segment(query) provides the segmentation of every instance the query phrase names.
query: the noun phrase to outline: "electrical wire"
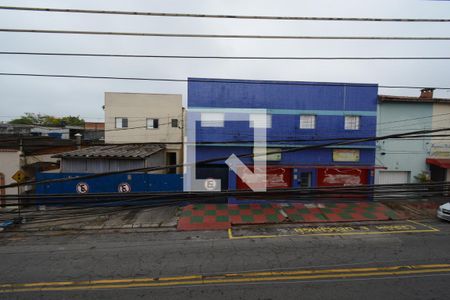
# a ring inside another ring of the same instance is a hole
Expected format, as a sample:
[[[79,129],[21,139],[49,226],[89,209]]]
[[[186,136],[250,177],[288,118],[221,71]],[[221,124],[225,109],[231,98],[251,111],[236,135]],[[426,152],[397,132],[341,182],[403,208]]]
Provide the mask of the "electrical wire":
[[[56,30],[34,29],[1,28],[0,28],[0,32],[13,33],[32,33],[55,34],[86,35],[128,36],[151,37],[180,38],[202,38],[225,39],[266,39],[289,40],[383,40],[390,41],[394,40],[399,41],[449,41],[450,37],[446,36],[363,36],[328,36],[288,35],[258,35],[222,34],[205,34],[183,33],[130,32],[95,31],[71,30]]]
[[[187,82],[199,82],[216,83],[220,84],[226,82],[226,83],[243,84],[256,84],[253,82],[242,80],[231,80],[199,79],[189,79],[161,78],[126,77],[108,76],[77,75],[63,74],[48,74],[26,73],[20,73],[0,72],[0,76],[18,76],[39,77],[62,78],[94,79],[121,80],[151,81],[160,82],[178,82],[182,83]],[[414,89],[423,88],[423,86],[432,86],[433,89],[450,90],[450,87],[443,87],[428,85],[417,86],[399,85],[377,85],[380,88],[393,89]],[[312,83],[289,81],[280,81],[276,84],[283,85],[301,85],[310,86]],[[351,84],[345,84],[321,83],[317,86],[346,86]],[[355,83],[353,85],[355,85],[363,87],[377,87],[373,84]],[[273,82],[267,81],[258,81],[257,84],[273,84]]]
[[[199,18],[234,19],[258,20],[299,21],[341,21],[364,22],[434,22],[450,22],[450,19],[442,18],[389,18],[359,17],[324,17],[302,16],[282,16],[252,15],[208,14],[188,13],[178,13],[156,12],[132,11],[97,10],[89,9],[75,9],[59,8],[37,7],[0,6],[0,10],[25,11],[61,13],[94,14],[105,14],[116,15],[139,16],[166,17]]]
[[[422,134],[432,133],[450,130],[450,128],[446,128],[442,129],[425,130],[409,132],[398,134],[393,134],[370,138],[358,138],[349,141],[333,142],[315,145],[308,145],[300,147],[295,147],[273,151],[269,151],[263,154],[256,154],[252,153],[236,155],[239,158],[263,156],[274,154],[296,152],[308,150],[317,149],[333,146],[351,145],[357,143],[382,140],[403,136]],[[133,172],[144,172],[142,171],[150,172],[175,168],[189,166],[193,164],[176,164],[172,165],[167,165],[151,167],[129,169],[125,170],[100,173],[81,176],[77,176],[68,178],[63,178],[37,181],[37,180],[20,183],[14,183],[0,186],[0,189],[20,186],[34,184],[41,184],[55,182],[61,182],[101,177],[111,175]],[[223,157],[213,158],[195,162],[194,164],[206,164],[214,162],[219,162],[228,159],[228,156]]]
[[[171,59],[213,59],[236,60],[449,60],[450,56],[437,56],[433,57],[419,56],[400,57],[390,56],[368,56],[364,57],[346,56],[338,57],[340,56],[331,57],[321,56],[323,57],[299,56],[221,56],[213,55],[209,56],[201,55],[162,55],[140,54],[123,54],[101,53],[78,53],[56,52],[30,52],[8,51],[0,51],[0,55],[19,55],[42,56],[82,57],[95,57],[118,58],[148,58]]]

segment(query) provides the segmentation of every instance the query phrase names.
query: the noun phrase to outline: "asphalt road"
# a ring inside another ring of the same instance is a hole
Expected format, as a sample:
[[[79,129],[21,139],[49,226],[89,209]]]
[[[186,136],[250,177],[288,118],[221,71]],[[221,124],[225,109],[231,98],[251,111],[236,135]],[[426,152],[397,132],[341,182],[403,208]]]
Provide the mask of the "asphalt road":
[[[109,233],[86,233],[64,234],[55,232],[50,235],[0,233],[0,299],[278,299],[448,299],[450,288],[450,223],[432,221],[423,225],[411,223],[380,223],[355,229],[346,225],[330,228],[298,230],[299,226],[262,229],[237,229],[230,233],[225,231],[209,232]]]

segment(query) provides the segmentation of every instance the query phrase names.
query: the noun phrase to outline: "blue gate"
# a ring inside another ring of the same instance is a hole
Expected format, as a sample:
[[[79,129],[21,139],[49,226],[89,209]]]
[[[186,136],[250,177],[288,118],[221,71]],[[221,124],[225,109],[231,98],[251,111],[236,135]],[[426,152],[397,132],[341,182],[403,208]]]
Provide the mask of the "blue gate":
[[[129,173],[127,174],[117,174],[87,179],[78,179],[61,182],[54,182],[41,184],[37,184],[36,189],[36,194],[72,194],[77,193],[77,187],[81,185],[85,187],[87,193],[108,193],[119,192],[119,188],[129,187],[129,192],[146,192],[183,191],[183,177],[179,174],[151,174]],[[35,176],[37,181],[83,176],[95,174],[77,173],[39,173]]]

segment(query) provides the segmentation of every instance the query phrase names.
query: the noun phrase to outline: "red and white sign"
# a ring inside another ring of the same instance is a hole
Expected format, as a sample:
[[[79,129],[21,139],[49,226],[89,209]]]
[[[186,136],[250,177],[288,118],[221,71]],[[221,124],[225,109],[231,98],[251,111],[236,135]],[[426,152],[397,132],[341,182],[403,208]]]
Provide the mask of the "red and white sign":
[[[263,175],[256,177],[251,177],[247,178],[243,176],[244,178],[237,176],[237,189],[250,189],[248,185],[244,182],[254,178],[251,183],[255,183],[255,184],[263,182],[264,179],[266,182],[267,189],[277,189],[288,188],[292,186],[292,168],[274,167],[266,167],[266,174],[265,179]],[[253,172],[254,167],[252,166],[247,167]],[[265,172],[260,172],[263,174]],[[254,182],[256,180],[259,182]]]
[[[368,169],[338,168],[319,168],[317,172],[317,182],[318,186],[355,186],[368,184]]]

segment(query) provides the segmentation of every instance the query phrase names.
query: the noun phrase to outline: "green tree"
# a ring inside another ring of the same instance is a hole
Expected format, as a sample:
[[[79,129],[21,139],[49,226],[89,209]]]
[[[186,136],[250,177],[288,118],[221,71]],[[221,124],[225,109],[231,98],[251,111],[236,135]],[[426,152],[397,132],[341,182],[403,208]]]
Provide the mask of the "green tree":
[[[26,113],[19,118],[11,120],[9,123],[12,124],[38,125],[45,126],[50,126],[52,127],[69,125],[70,126],[83,126],[85,122],[80,116],[66,116],[61,118],[49,115],[45,115],[32,113]]]

